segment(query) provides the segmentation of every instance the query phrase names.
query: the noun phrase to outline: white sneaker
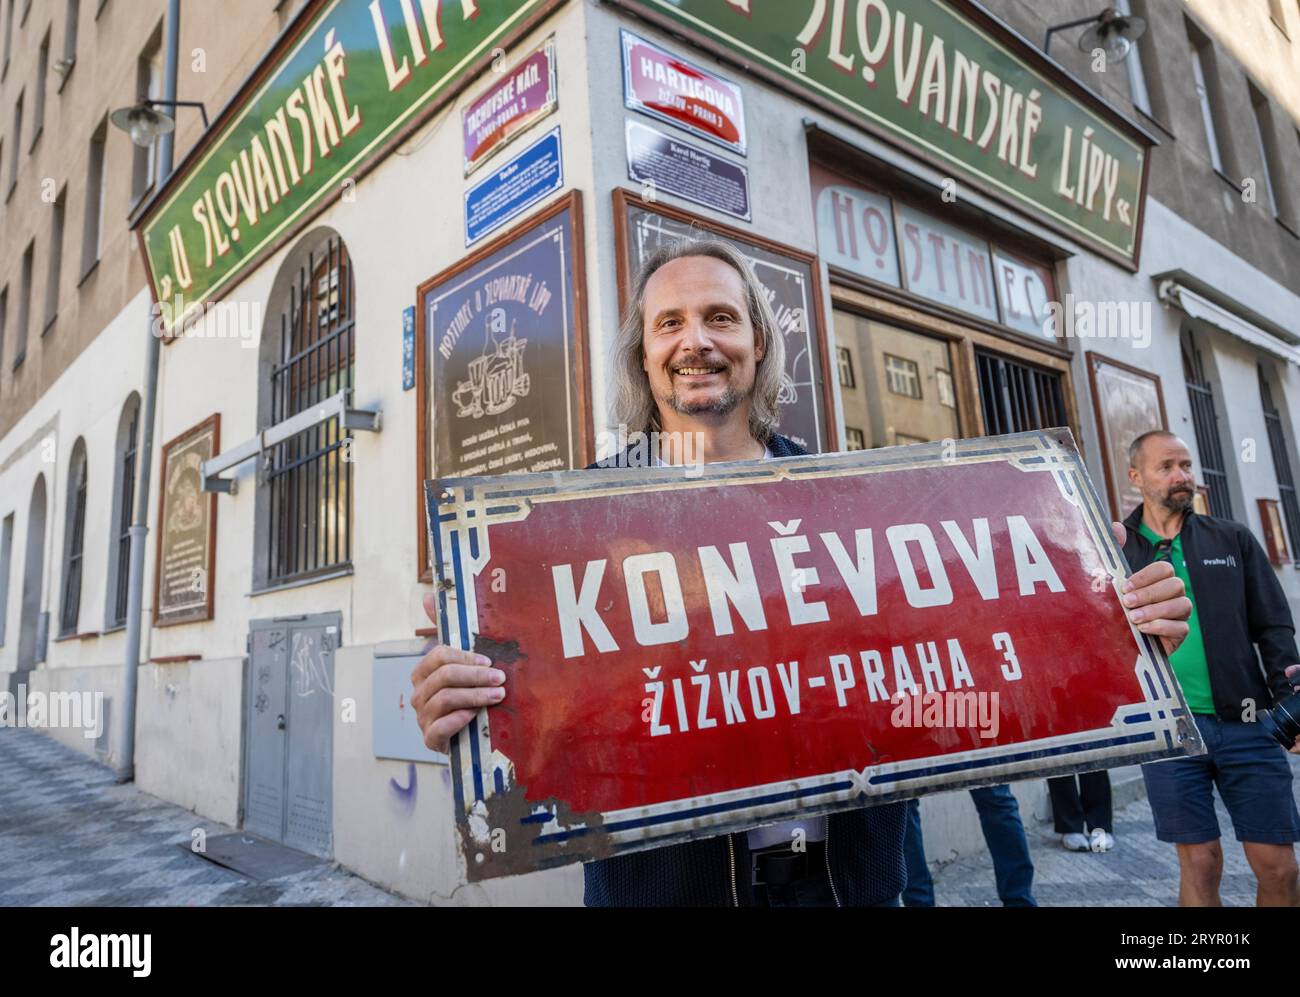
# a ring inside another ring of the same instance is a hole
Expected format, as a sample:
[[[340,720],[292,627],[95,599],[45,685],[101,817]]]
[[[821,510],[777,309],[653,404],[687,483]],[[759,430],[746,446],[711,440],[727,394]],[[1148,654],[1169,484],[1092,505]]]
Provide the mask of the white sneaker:
[[[1114,838],[1111,834],[1100,828],[1096,828],[1091,831],[1089,846],[1093,852],[1103,852],[1108,851],[1113,848],[1115,843]]]
[[[1075,832],[1063,834],[1061,839],[1063,848],[1072,851],[1089,851],[1091,847],[1089,839],[1081,833]]]

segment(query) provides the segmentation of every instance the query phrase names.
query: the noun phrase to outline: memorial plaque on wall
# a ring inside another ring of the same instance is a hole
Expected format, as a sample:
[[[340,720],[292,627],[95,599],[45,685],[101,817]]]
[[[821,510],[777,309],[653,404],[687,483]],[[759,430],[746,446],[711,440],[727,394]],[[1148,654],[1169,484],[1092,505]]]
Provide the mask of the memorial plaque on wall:
[[[417,384],[421,417],[419,479],[579,468],[588,464],[584,267],[580,194],[575,192],[418,287]]]
[[[632,278],[644,260],[661,246],[685,238],[719,238],[740,250],[749,260],[763,286],[785,337],[786,369],[778,399],[781,413],[778,431],[813,453],[834,449],[826,414],[829,407],[820,341],[820,290],[817,279],[816,258],[661,204],[651,205],[627,191],[615,190],[615,218],[619,236],[620,300],[621,308]]]
[[[219,453],[220,415],[215,414],[164,445],[161,454],[161,482],[158,517],[153,621],[155,626],[164,626],[212,619],[215,552],[216,494],[202,492],[202,464]]]

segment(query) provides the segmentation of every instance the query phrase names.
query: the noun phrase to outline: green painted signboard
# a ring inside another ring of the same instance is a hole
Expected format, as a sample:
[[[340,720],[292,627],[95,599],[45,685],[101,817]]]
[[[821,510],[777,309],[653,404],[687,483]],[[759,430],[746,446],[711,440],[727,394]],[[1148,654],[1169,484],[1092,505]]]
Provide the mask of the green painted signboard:
[[[138,222],[158,311],[159,331],[170,333],[248,273],[250,267],[301,226],[331,198],[348,197],[359,176],[403,136],[464,87],[508,45],[564,0],[325,0],[310,7],[268,57],[243,94],[229,106]]]
[[[1063,74],[1022,44],[1000,36],[990,17],[971,4],[922,0],[612,0],[618,4],[685,37],[908,149],[959,180],[967,180],[1115,259],[1134,266],[1140,228],[1148,141],[1142,131],[1070,88]]]

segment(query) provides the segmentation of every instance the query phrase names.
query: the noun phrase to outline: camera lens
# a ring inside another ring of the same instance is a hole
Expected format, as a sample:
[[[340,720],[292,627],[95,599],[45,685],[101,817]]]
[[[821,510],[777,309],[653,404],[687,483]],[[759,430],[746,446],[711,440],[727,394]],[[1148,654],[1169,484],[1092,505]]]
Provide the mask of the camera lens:
[[[1292,694],[1276,703],[1271,710],[1260,712],[1259,719],[1265,729],[1282,747],[1289,749],[1293,747],[1297,738],[1300,734],[1300,694]]]

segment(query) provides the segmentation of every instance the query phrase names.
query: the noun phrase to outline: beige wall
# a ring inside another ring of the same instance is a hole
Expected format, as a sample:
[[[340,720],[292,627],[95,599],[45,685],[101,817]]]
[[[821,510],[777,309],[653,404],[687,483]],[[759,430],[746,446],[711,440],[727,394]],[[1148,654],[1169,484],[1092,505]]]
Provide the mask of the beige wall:
[[[127,134],[108,126],[105,150],[106,194],[101,260],[83,279],[82,253],[90,138],[106,113],[136,101],[137,61],[151,40],[159,40],[167,0],[80,0],[75,64],[63,81],[52,70],[47,74],[43,130],[33,146],[34,110],[40,44],[49,32],[51,66],[63,55],[67,31],[65,2],[32,0],[25,19],[21,16],[25,0],[0,0],[0,33],[4,32],[8,6],[15,5],[9,64],[0,81],[0,139],[3,143],[0,185],[0,291],[9,286],[6,330],[0,364],[0,439],[146,284],[130,221],[134,148]],[[211,119],[255,65],[299,4],[290,0],[278,12],[272,0],[225,0],[181,4],[177,99],[203,101]],[[53,212],[50,197],[67,187],[57,318],[43,335]],[[21,259],[33,237],[35,245],[25,362],[14,372]],[[178,164],[203,131],[198,109],[178,108],[175,159]],[[15,105],[21,93],[24,106],[15,190],[9,195]]]
[[[1183,0],[1186,6],[1206,29],[1232,54],[1259,87],[1286,109],[1295,123],[1300,123],[1300,5],[1292,0]],[[1272,18],[1274,10],[1281,14],[1281,25]],[[1300,159],[1300,148],[1291,151]]]

